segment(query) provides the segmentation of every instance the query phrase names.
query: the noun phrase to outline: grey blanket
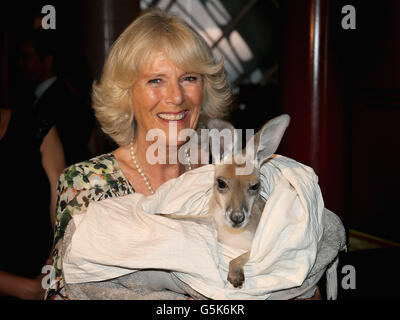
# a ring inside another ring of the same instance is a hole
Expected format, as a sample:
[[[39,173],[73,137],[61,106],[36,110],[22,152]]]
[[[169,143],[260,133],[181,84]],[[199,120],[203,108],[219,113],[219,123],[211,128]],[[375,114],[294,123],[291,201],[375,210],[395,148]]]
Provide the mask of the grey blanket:
[[[171,273],[166,271],[158,270],[141,270],[127,275],[105,281],[97,282],[74,284],[66,284],[66,292],[70,299],[85,300],[185,300],[189,296],[198,299],[208,299],[194,290]],[[308,298],[313,296],[318,282],[327,270],[330,267],[327,285],[328,297],[336,298],[335,292],[336,290],[336,265],[334,264],[337,258],[338,252],[346,249],[346,243],[345,231],[342,223],[338,217],[326,208],[324,211],[324,231],[320,248],[317,255],[315,263],[308,276],[301,286],[272,293],[269,299],[274,300],[283,300],[297,298]],[[64,236],[62,248],[67,248],[70,242],[75,229],[73,221],[71,219]],[[63,249],[63,257],[65,253]]]

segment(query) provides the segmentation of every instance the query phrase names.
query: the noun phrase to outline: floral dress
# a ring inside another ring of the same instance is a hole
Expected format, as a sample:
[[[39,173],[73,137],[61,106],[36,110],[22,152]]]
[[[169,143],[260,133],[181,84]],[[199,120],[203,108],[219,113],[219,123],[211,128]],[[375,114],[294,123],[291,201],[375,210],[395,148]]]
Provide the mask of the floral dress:
[[[46,299],[69,299],[65,292],[62,270],[62,262],[61,253],[63,237],[68,224],[74,213],[85,213],[91,201],[98,201],[109,198],[125,196],[134,192],[133,188],[122,172],[113,153],[108,153],[80,163],[71,166],[64,170],[60,177],[58,184],[58,198],[56,210],[56,223],[54,239],[54,246],[52,255],[53,261],[53,269],[55,281],[46,292]]]

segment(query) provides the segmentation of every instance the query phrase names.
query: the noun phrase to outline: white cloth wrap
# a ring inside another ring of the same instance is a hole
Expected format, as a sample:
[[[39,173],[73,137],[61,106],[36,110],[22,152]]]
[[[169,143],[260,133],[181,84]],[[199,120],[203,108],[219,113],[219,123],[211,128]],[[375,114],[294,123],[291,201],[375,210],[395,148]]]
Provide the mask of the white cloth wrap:
[[[230,260],[240,255],[242,250],[219,244],[216,240],[216,232],[211,223],[169,219],[154,213],[199,215],[206,214],[213,187],[215,166],[209,165],[190,171],[164,184],[151,196],[136,194],[91,203],[86,213],[74,216],[75,231],[64,255],[63,270],[66,283],[71,284],[110,280],[142,269],[154,269],[168,271],[200,294],[211,299],[268,299],[273,292],[301,286],[315,263],[324,228],[324,205],[317,177],[312,169],[291,159],[276,155],[260,168],[262,185],[261,194],[267,200],[260,223],[254,238],[249,261],[244,268],[246,280],[242,289],[235,288],[226,280]],[[160,286],[165,286],[164,282],[160,280]]]

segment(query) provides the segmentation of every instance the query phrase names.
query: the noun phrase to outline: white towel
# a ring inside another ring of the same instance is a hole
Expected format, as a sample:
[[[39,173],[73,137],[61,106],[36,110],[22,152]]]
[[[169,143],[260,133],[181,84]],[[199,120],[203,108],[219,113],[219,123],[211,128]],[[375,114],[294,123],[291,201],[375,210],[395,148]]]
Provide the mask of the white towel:
[[[177,277],[199,293],[211,299],[267,299],[273,292],[300,286],[307,277],[314,264],[323,232],[323,217],[324,205],[317,177],[312,169],[286,157],[276,155],[261,167],[262,188],[261,195],[268,199],[252,245],[250,259],[244,268],[246,280],[242,289],[235,288],[226,280],[230,260],[244,252],[238,249],[219,244],[216,240],[216,233],[211,224],[169,219],[153,213],[194,214],[206,214],[214,180],[214,165],[208,165],[188,172],[176,179],[172,179],[160,187],[154,195],[133,194],[122,198],[115,198],[91,203],[86,214],[73,216],[76,230],[64,256],[63,269],[65,280],[69,284],[108,280],[143,269],[158,269],[170,271]]]

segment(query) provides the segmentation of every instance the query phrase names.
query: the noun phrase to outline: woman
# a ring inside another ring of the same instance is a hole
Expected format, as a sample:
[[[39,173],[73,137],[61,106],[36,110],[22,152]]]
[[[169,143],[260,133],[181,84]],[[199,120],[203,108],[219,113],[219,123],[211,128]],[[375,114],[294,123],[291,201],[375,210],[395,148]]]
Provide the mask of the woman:
[[[13,110],[0,108],[0,165],[2,169],[0,191],[3,203],[7,208],[4,212],[0,226],[0,248],[1,252],[0,267],[0,299],[18,298],[23,299],[43,299],[45,291],[42,285],[42,268],[49,256],[51,249],[52,229],[54,225],[57,190],[56,185],[59,177],[65,166],[63,149],[55,127],[50,125],[28,109],[17,109]]]
[[[90,202],[113,197],[120,197],[136,192],[148,195],[154,192],[163,183],[182,174],[188,167],[178,161],[177,153],[184,145],[185,141],[176,141],[176,135],[184,129],[194,129],[198,126],[200,115],[211,117],[223,117],[230,102],[231,92],[227,82],[222,62],[217,62],[204,40],[189,26],[177,17],[154,9],[143,14],[130,25],[115,42],[106,60],[100,82],[93,84],[93,105],[96,116],[103,129],[119,146],[114,152],[68,167],[61,176],[58,187],[57,219],[53,257],[55,282],[47,292],[47,299],[67,299],[62,278],[62,240],[66,226],[74,214],[85,212]],[[163,148],[159,149],[158,157],[166,159],[166,163],[151,164],[146,157],[146,149],[154,142],[145,140],[147,133],[154,128],[166,136],[165,154],[159,154]]]

